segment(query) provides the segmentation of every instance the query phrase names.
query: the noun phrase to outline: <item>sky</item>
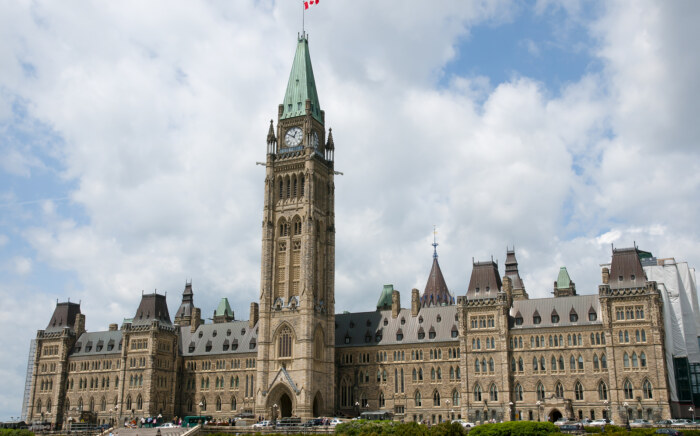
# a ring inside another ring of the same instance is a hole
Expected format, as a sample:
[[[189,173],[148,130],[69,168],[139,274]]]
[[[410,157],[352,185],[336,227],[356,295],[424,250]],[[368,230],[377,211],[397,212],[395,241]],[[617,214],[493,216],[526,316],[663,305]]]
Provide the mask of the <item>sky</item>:
[[[411,288],[424,289],[432,260],[433,225],[437,230],[439,262],[452,295],[465,295],[473,261],[497,259],[502,274],[507,246],[515,249],[525,286],[531,297],[549,297],[560,267],[566,265],[579,293],[595,293],[601,281],[600,265],[610,261],[611,247],[637,246],[658,256],[700,265],[700,121],[699,1],[510,1],[324,0],[307,11],[305,21],[320,103],[334,136],[336,177],[336,311],[372,311],[384,284],[393,284],[407,307]],[[210,318],[220,298],[228,297],[237,319],[246,319],[259,291],[264,167],[267,129],[284,94],[303,14],[299,0],[59,2],[40,1],[0,1],[0,330],[1,421],[20,414],[30,340],[47,325],[57,300],[80,302],[88,331],[98,331],[134,315],[142,292],[167,293],[171,317],[176,312],[186,280],[193,280],[195,304]]]

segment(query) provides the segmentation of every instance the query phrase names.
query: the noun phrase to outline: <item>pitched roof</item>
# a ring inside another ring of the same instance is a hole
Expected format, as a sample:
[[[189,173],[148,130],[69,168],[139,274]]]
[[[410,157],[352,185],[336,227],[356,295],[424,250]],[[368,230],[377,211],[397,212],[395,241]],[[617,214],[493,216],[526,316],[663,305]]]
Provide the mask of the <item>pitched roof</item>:
[[[144,294],[134,317],[132,320],[132,325],[139,325],[150,324],[154,319],[166,325],[171,325],[166,299],[165,295],[154,293],[152,294]]]
[[[523,318],[523,322],[520,326],[516,323],[511,327],[515,329],[557,327],[593,325],[602,323],[599,299],[597,294],[589,294],[587,295],[521,300],[514,301],[509,313],[511,317],[515,318],[519,316]],[[533,318],[536,314],[541,316],[541,320],[540,324],[534,324]],[[559,314],[559,323],[553,323],[552,321],[552,314]],[[569,315],[575,312],[579,318],[573,323]],[[595,320],[591,321],[588,314],[592,310],[596,313]]]
[[[392,301],[393,285],[389,284],[384,286],[382,292],[376,306],[378,310],[390,309],[392,305]]]
[[[468,299],[495,298],[500,290],[502,285],[498,270],[497,264],[491,260],[484,262],[477,262],[473,263],[473,267],[468,289],[466,295]]]
[[[191,332],[191,328],[187,326],[180,327],[179,343],[180,351],[183,356],[195,356],[229,354],[237,354],[257,352],[257,325],[251,330],[247,321],[232,321],[228,322],[213,324],[201,324],[195,332]]]
[[[439,265],[437,256],[434,256],[431,269],[424,292],[420,300],[423,307],[434,305],[447,305],[454,304],[454,300],[449,291]]]
[[[518,263],[516,258],[514,249],[512,250],[507,250],[507,255],[505,265],[505,275],[511,279],[512,283],[513,289],[524,289],[524,285],[522,280],[520,276],[519,277]]]
[[[112,354],[120,354],[122,347],[122,332],[118,330],[113,331],[87,332],[81,335],[76,342],[73,349],[70,353],[72,357],[88,356]]]
[[[81,313],[80,308],[80,304],[68,302],[63,302],[61,303],[57,303],[53,314],[46,329],[47,332],[53,332],[60,331],[66,327],[73,330],[75,322],[76,316]]]
[[[556,283],[557,290],[558,289],[565,289],[569,288],[571,284],[571,280],[567,270],[566,267],[561,267],[558,276]]]
[[[216,310],[215,311],[214,316],[224,316],[233,318],[234,314],[230,306],[227,298],[222,298]]]
[[[632,288],[645,286],[646,279],[646,275],[640,261],[639,253],[636,247],[631,248],[613,249],[610,271],[609,285],[611,289]]]
[[[377,346],[446,342],[446,341],[455,342],[459,339],[452,336],[452,331],[457,329],[457,306],[437,306],[422,308],[418,316],[412,317],[410,309],[401,309],[397,318],[393,318],[390,310],[367,312],[336,314],[335,319],[336,328],[335,333],[336,347]],[[419,330],[425,335],[419,340]],[[431,339],[430,331],[435,332],[435,337]],[[397,333],[402,333],[402,339],[398,339]]]
[[[311,101],[311,115],[317,120],[322,123],[321,110],[315,83],[309,51],[307,35],[302,35],[299,39],[283,102],[283,112],[279,119],[284,119],[298,116],[302,116],[306,114],[306,108],[305,103],[307,99]]]

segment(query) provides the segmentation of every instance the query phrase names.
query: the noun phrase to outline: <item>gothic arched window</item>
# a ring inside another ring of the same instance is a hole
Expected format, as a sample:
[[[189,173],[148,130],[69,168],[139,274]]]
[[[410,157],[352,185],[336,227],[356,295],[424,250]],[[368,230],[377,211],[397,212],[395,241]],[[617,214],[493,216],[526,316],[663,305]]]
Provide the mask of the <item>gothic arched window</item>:
[[[574,387],[575,397],[576,400],[583,400],[583,388],[580,382],[578,381],[577,381]]]
[[[624,397],[629,400],[634,398],[634,394],[633,387],[630,381],[629,380],[625,380],[623,387],[624,393]]]
[[[653,397],[653,391],[652,386],[649,380],[645,380],[643,384],[643,391],[644,399],[652,399]]]
[[[288,326],[284,326],[280,332],[278,336],[278,357],[284,358],[285,357],[291,357],[292,353],[292,331]]]
[[[562,384],[559,382],[558,381],[555,387],[555,396],[558,398],[563,398],[564,396],[564,392]]]
[[[599,400],[607,400],[608,398],[607,389],[607,385],[602,381],[600,381],[598,387]]]
[[[476,384],[474,388],[473,394],[475,403],[476,402],[481,402],[482,400],[482,391],[479,384]]]

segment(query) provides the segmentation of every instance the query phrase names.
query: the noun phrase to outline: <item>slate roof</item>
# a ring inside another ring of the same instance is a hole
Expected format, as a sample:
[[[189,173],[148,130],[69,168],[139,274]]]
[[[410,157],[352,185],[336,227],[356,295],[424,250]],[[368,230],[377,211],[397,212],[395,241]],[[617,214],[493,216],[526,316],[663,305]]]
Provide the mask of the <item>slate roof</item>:
[[[169,314],[165,295],[154,293],[152,294],[144,294],[135,315],[131,321],[134,326],[151,324],[154,319],[166,325],[172,325]]]
[[[71,353],[73,357],[89,356],[113,354],[120,354],[122,346],[122,332],[118,330],[112,331],[88,332],[82,334],[77,340]]]
[[[257,325],[251,330],[247,321],[233,321],[224,323],[210,324],[201,324],[193,334],[189,326],[184,326],[180,328],[179,344],[180,350],[182,356],[196,356],[230,354],[239,354],[257,352]],[[251,343],[254,345],[251,349]]]
[[[518,316],[523,317],[523,324],[518,326],[514,322],[513,329],[560,327],[577,326],[598,325],[602,324],[599,299],[597,294],[583,295],[523,300],[518,300],[513,302],[513,306],[510,310],[510,316],[514,319]],[[574,322],[570,322],[570,313],[574,310],[578,316],[578,321]],[[596,321],[589,321],[589,312],[592,308],[596,313]],[[560,319],[558,323],[552,323],[551,315],[554,310]],[[534,324],[533,317],[537,311],[541,319],[541,324]]]
[[[455,300],[450,293],[447,286],[439,265],[437,255],[434,255],[431,269],[424,292],[420,300],[423,307],[434,305],[447,305],[454,304]]]
[[[613,253],[610,270],[609,285],[611,289],[633,288],[645,286],[646,279],[646,275],[641,264],[639,256],[640,256],[639,250],[635,247],[631,248],[613,249]]]
[[[512,283],[513,289],[524,289],[524,285],[522,280],[520,276],[519,277],[518,263],[516,258],[514,249],[512,250],[507,250],[507,255],[505,265],[505,275],[511,279]]]
[[[74,327],[76,316],[81,313],[79,304],[68,302],[57,303],[56,307],[49,323],[45,330],[47,332],[57,332],[62,330],[67,327],[72,330]]]
[[[495,298],[500,290],[502,285],[498,269],[498,265],[492,261],[478,262],[473,263],[473,268],[466,296],[469,299]]]
[[[457,342],[458,338],[452,337],[452,330],[457,328],[457,308],[454,304],[450,306],[438,306],[421,308],[418,316],[412,317],[410,309],[401,309],[397,318],[393,319],[390,310],[367,312],[336,314],[335,318],[336,328],[335,333],[336,347],[381,346],[403,344],[416,344],[452,341]],[[430,339],[430,331],[435,331],[435,339]],[[421,330],[424,334],[424,339],[417,339]],[[397,336],[399,332],[403,335],[403,339],[398,341]],[[346,336],[350,338],[346,344]],[[379,340],[377,334],[380,333]]]
[[[182,302],[176,313],[176,318],[190,317],[194,308],[193,299],[192,283],[190,282],[185,284],[185,288],[183,292]]]

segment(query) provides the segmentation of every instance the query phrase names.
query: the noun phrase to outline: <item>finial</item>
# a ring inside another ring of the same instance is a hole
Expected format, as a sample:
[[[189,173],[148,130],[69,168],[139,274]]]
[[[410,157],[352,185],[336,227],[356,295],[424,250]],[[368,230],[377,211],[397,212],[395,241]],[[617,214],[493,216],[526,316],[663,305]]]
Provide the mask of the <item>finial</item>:
[[[436,227],[434,224],[434,241],[432,245],[434,248],[434,252],[433,256],[436,260],[438,258],[437,251],[437,246],[439,245],[436,240],[437,230],[436,232]]]

